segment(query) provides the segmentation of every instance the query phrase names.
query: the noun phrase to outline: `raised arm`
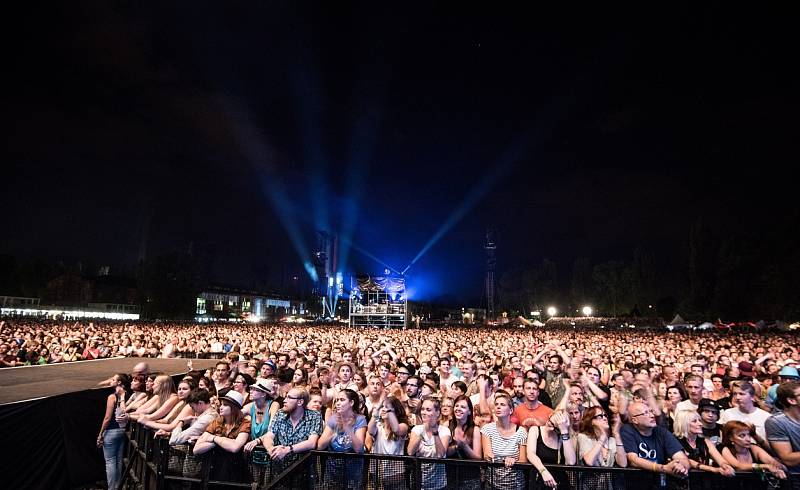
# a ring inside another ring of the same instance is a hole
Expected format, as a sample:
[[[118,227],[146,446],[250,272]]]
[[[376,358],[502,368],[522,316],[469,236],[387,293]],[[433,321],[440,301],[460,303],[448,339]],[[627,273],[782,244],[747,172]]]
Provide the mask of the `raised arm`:
[[[542,462],[536,453],[539,433],[540,428],[537,426],[532,426],[529,430],[527,439],[526,452],[527,459],[536,469],[540,474],[546,486],[553,488],[555,488],[557,483],[552,475]]]

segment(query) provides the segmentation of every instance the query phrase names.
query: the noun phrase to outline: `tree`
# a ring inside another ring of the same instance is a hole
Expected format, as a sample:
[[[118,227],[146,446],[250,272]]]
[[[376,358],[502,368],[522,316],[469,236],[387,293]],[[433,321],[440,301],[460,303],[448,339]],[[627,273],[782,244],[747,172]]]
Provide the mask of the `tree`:
[[[597,265],[593,269],[592,277],[595,283],[600,310],[608,312],[615,316],[620,311],[627,310],[623,302],[627,287],[627,283],[630,279],[630,272],[622,261],[608,261]]]
[[[579,258],[574,261],[573,266],[570,291],[570,295],[571,304],[575,305],[584,304],[589,300],[591,293],[593,283],[591,265],[588,258]]]
[[[139,267],[139,283],[142,318],[187,319],[193,318],[196,306],[196,298],[202,287],[198,266],[193,257],[187,253],[174,252],[144,260]]]

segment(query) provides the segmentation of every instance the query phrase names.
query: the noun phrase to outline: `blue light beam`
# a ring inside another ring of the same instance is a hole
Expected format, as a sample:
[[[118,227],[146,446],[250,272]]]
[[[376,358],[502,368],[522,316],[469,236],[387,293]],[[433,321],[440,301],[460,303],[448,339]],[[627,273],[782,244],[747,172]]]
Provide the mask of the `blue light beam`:
[[[275,153],[271,145],[266,142],[266,138],[258,131],[253,123],[247,110],[226,97],[223,102],[231,119],[233,132],[245,156],[258,176],[258,181],[263,182],[262,192],[270,204],[284,229],[310,277],[315,283],[318,279],[317,274],[313,267],[309,251],[301,232],[295,221],[291,219],[293,212],[292,204],[281,178],[274,165]]]

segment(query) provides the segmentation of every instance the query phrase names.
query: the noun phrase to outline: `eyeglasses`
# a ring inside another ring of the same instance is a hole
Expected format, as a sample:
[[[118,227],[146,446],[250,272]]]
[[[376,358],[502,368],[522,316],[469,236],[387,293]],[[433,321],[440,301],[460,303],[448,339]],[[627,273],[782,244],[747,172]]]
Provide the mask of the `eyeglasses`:
[[[609,417],[604,413],[600,413],[591,418],[596,419],[606,419]]]
[[[284,398],[289,399],[297,400],[302,398],[301,397],[297,397],[289,395],[288,395]]]
[[[411,373],[407,372],[399,371],[398,370],[397,375],[405,375],[407,376]]]
[[[640,416],[645,415],[652,415],[654,414],[651,410],[647,410],[643,412],[638,414],[631,414],[630,416],[631,418]]]
[[[419,385],[417,384],[413,384],[407,383],[406,386],[409,387],[417,387],[418,389]]]

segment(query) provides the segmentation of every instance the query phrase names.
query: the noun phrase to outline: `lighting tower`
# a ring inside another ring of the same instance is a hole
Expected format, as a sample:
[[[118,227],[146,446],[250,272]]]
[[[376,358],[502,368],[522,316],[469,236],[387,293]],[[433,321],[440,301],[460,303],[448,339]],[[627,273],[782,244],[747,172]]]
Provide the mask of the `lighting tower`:
[[[485,284],[487,303],[487,316],[490,320],[495,318],[495,279],[494,275],[495,271],[496,259],[495,254],[496,246],[493,229],[488,229],[486,235],[486,242],[484,248],[486,250],[487,258],[487,264]]]
[[[321,230],[317,232],[317,247],[314,252],[312,261],[317,273],[318,280],[314,288],[314,294],[321,298],[323,316],[335,317],[336,287],[337,253],[338,239],[336,235],[333,235]]]

